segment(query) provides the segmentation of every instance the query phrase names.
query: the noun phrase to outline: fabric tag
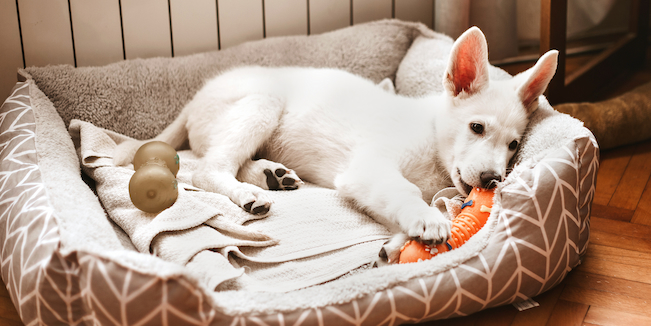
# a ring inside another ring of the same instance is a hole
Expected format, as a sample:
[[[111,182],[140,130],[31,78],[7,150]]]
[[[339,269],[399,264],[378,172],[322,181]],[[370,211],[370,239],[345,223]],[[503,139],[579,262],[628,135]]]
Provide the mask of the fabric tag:
[[[526,310],[536,307],[539,307],[539,303],[538,303],[532,299],[529,299],[521,302],[513,303],[513,306],[519,310],[520,312]]]

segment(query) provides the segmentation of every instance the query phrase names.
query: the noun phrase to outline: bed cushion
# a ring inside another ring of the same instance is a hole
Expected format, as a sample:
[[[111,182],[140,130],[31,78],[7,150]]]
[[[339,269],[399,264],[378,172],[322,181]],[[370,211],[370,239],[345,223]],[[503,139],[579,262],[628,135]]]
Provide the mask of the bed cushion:
[[[496,203],[486,226],[461,248],[420,263],[358,270],[323,284],[282,293],[235,290],[213,291],[185,266],[138,251],[124,231],[108,217],[93,190],[83,181],[75,147],[67,128],[72,118],[80,118],[99,126],[134,137],[150,137],[173,118],[172,113],[152,123],[158,127],[145,128],[147,119],[158,117],[161,104],[176,112],[188,100],[169,92],[170,88],[190,90],[198,88],[202,80],[187,81],[202,69],[181,68],[183,60],[207,59],[222,62],[219,52],[183,58],[127,61],[102,68],[81,69],[62,66],[29,69],[1,110],[2,159],[3,182],[1,186],[0,233],[2,277],[24,322],[50,324],[86,322],[104,324],[170,323],[176,325],[203,323],[219,325],[246,324],[394,324],[467,315],[480,310],[531,298],[557,285],[578,262],[588,243],[590,210],[598,164],[598,147],[591,133],[573,118],[555,112],[541,97],[540,106],[532,120],[511,174],[497,190]],[[323,35],[323,40],[344,39],[333,51],[345,58],[328,64],[298,57],[296,63],[342,67],[377,81],[395,76],[396,90],[407,95],[417,85],[435,85],[436,69],[422,71],[422,49],[452,41],[414,24],[389,21],[362,25]],[[273,53],[288,44],[318,43],[317,37],[294,37],[256,42],[241,46],[242,51],[263,51],[256,58],[266,57],[264,50],[271,42],[277,46],[267,55],[280,65],[289,62]],[[101,72],[111,77],[116,70],[128,75],[132,69],[139,71],[127,78],[138,92],[136,97],[125,88],[103,83],[88,76]],[[136,109],[143,116],[121,121],[120,114],[110,111],[113,104]],[[162,89],[148,78],[151,71],[164,71],[157,78],[175,80]],[[63,95],[57,78],[74,91],[74,95]],[[358,38],[379,40],[375,46],[360,43]],[[492,70],[491,78],[510,78],[498,70]],[[382,55],[389,48],[396,53],[390,61]],[[84,107],[93,97],[100,100],[98,106]],[[362,57],[343,55],[349,52],[367,54]],[[237,57],[237,47],[224,57]],[[436,60],[445,60],[446,53],[442,50]],[[226,64],[213,69],[213,73],[226,69]],[[164,66],[177,67],[171,74]]]

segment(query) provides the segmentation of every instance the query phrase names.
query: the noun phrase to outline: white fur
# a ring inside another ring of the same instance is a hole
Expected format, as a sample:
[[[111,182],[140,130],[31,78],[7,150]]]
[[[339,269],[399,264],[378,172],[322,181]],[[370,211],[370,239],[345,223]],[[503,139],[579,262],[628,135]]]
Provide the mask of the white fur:
[[[529,71],[508,81],[489,81],[486,41],[480,30],[472,27],[455,42],[444,79],[445,93],[421,98],[409,98],[396,95],[390,82],[385,81],[379,86],[370,81],[343,71],[330,69],[242,67],[229,71],[207,82],[174,122],[156,138],[178,147],[188,140],[193,151],[202,157],[201,167],[192,180],[195,186],[229,196],[232,201],[243,207],[270,207],[271,202],[265,191],[258,186],[236,179],[238,172],[259,185],[265,178],[255,175],[256,168],[240,171],[255,156],[279,163],[294,170],[304,180],[326,187],[335,188],[343,196],[353,201],[379,221],[397,232],[434,242],[442,242],[449,237],[451,222],[428,204],[434,193],[443,187],[453,185],[462,193],[467,193],[471,187],[482,187],[481,175],[488,170],[501,179],[505,177],[507,164],[516,151],[508,145],[520,140],[538,98],[555,72],[557,53],[551,50]],[[140,142],[121,144],[115,154],[115,164],[128,164]],[[485,132],[478,134],[470,129],[472,123],[482,124]]]

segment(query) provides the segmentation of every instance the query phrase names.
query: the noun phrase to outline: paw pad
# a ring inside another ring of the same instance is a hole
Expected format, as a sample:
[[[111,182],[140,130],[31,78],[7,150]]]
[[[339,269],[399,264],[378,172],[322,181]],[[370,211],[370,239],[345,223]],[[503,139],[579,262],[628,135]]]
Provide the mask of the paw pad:
[[[266,176],[266,180],[269,190],[293,190],[297,189],[302,182],[298,178],[293,172],[282,168],[279,168],[272,172],[270,169],[265,169],[264,172]]]
[[[243,208],[248,212],[255,215],[263,215],[269,212],[270,206],[270,204],[266,204],[253,207],[254,203],[256,202],[251,202],[246,204],[245,204]]]

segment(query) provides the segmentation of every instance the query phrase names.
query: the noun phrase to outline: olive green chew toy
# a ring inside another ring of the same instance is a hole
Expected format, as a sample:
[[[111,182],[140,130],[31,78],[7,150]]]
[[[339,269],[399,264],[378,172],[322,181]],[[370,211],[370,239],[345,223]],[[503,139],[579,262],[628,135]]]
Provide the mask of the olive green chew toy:
[[[136,207],[143,211],[151,213],[157,213],[173,205],[178,197],[178,186],[175,178],[179,168],[179,157],[176,151],[168,144],[160,141],[153,141],[144,144],[139,148],[134,157],[133,163],[135,171],[129,182],[129,192],[131,200]]]

